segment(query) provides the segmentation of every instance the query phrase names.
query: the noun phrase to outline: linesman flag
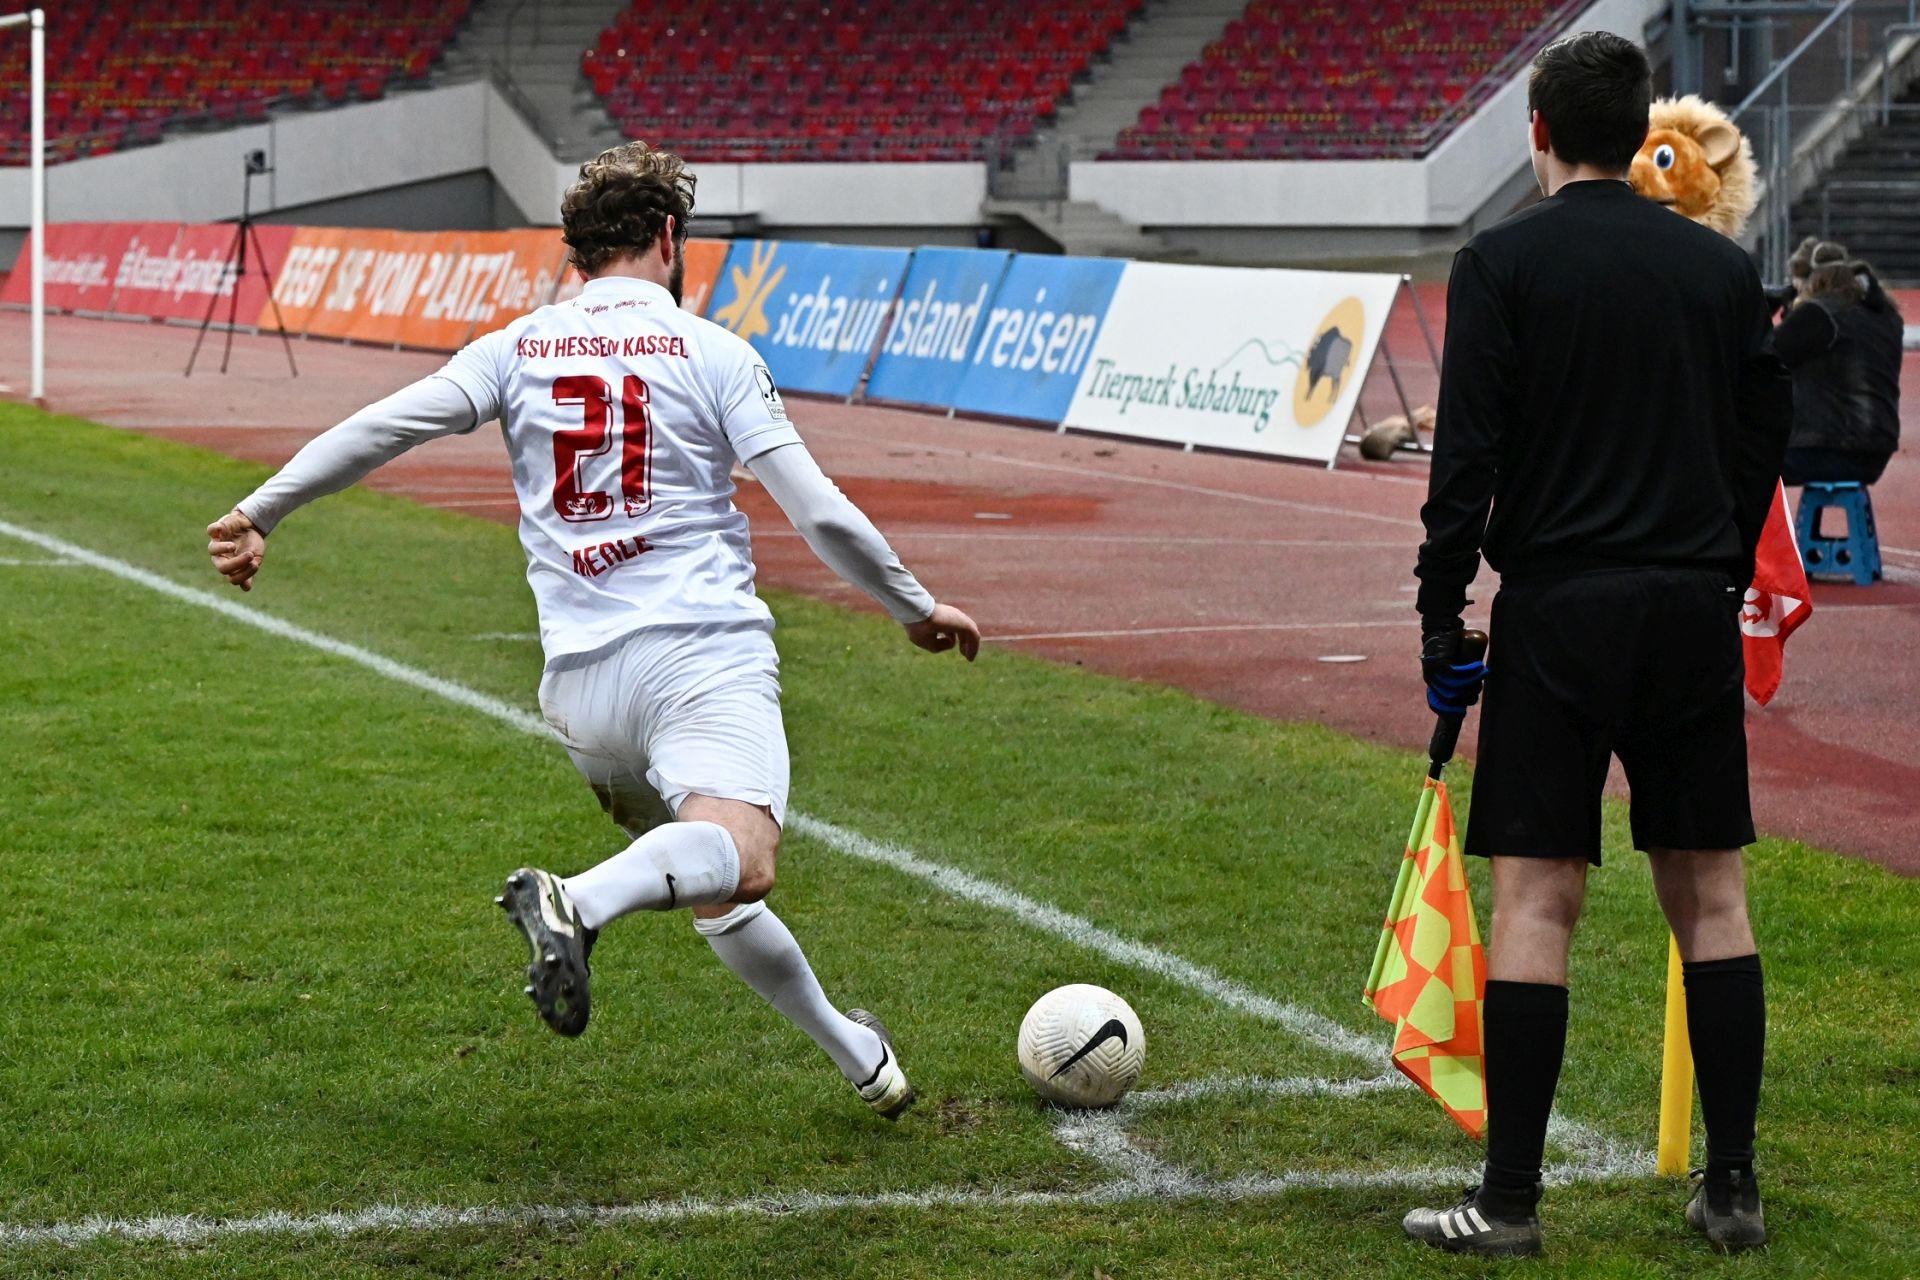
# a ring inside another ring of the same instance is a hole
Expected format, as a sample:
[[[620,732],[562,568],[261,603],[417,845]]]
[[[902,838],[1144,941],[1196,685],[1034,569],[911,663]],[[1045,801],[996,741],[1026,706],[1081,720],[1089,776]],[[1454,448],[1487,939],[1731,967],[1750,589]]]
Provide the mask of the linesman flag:
[[[1747,690],[1757,703],[1765,706],[1776,693],[1783,676],[1786,639],[1812,614],[1811,592],[1789,512],[1783,484],[1777,490],[1757,546],[1754,579],[1746,594],[1741,616]]]
[[[1473,1138],[1482,1137],[1487,1119],[1482,1024],[1486,961],[1468,889],[1459,834],[1445,783],[1430,775],[1420,800],[1363,997],[1383,1019],[1395,1024],[1391,1058],[1397,1068],[1443,1105],[1447,1114]]]

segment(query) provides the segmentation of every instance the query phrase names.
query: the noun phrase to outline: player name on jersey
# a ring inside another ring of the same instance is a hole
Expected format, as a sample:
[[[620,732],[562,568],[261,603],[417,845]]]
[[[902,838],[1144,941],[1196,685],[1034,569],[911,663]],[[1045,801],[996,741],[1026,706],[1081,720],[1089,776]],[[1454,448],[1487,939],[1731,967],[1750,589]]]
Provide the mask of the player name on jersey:
[[[577,335],[554,338],[521,337],[515,345],[515,354],[522,359],[565,358],[602,358],[662,355],[688,359],[686,339],[682,336],[652,333],[624,336],[594,335]]]
[[[653,549],[645,538],[622,538],[573,549],[571,554],[573,571],[581,577],[594,578]]]

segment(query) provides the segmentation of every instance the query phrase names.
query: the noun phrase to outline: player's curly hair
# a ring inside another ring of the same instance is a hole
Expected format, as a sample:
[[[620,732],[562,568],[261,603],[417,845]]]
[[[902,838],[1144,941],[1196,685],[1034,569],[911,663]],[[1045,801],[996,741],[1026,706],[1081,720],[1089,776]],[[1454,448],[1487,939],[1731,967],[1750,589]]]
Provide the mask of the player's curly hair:
[[[581,166],[579,181],[566,192],[561,203],[562,240],[569,246],[571,264],[591,276],[616,257],[649,249],[665,229],[668,217],[673,217],[676,248],[684,243],[693,206],[696,180],[678,156],[636,140],[606,150]]]

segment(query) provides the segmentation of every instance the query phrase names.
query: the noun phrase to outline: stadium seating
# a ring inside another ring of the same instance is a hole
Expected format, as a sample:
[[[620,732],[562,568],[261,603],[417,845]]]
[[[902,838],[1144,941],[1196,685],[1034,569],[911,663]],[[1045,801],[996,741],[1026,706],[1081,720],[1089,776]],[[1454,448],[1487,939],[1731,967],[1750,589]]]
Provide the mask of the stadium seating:
[[[220,124],[264,119],[270,106],[286,103],[316,105],[381,97],[394,81],[424,77],[469,11],[470,0],[423,5],[407,0],[173,0],[163,5],[134,0],[75,0],[52,9],[47,36],[47,129],[53,159],[63,160],[159,139],[166,124],[192,120]],[[0,39],[0,164],[25,163],[29,133],[28,42],[25,38]]]
[[[1031,4],[1030,0],[835,0],[829,5],[772,5],[723,0],[638,0],[583,54],[581,69],[621,129],[704,161],[846,160],[980,160],[999,141],[1027,138],[1138,11],[1145,0],[1089,0],[1069,6]]]
[[[1579,4],[1525,0],[1360,0],[1351,3],[1257,0],[1149,106],[1102,159],[1333,159],[1423,155],[1504,82],[1495,72],[1542,48]]]

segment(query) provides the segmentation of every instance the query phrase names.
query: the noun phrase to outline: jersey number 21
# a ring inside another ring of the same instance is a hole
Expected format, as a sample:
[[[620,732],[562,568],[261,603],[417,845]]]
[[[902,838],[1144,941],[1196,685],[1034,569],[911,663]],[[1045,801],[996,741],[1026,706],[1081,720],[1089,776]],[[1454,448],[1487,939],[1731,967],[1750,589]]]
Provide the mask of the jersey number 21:
[[[585,461],[608,454],[615,447],[610,428],[611,390],[606,380],[594,374],[556,378],[551,389],[555,404],[582,406],[583,427],[556,431],[553,438],[555,468],[554,509],[564,521],[582,523],[605,520],[614,513],[613,497],[602,491],[582,491],[579,474]],[[622,380],[621,397],[622,425],[619,434],[620,460],[620,497],[626,517],[642,515],[650,508],[651,426],[648,383],[630,374]]]

